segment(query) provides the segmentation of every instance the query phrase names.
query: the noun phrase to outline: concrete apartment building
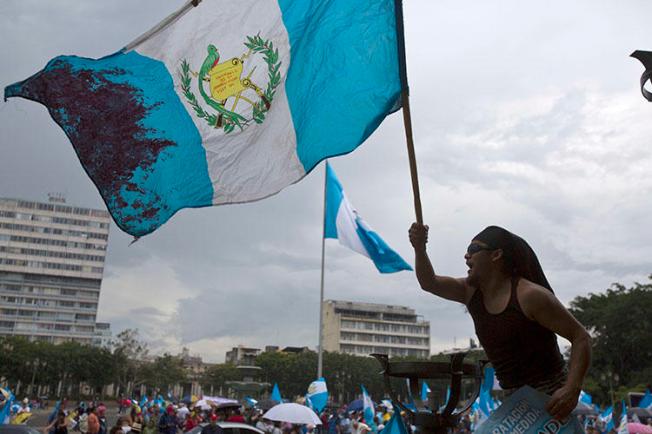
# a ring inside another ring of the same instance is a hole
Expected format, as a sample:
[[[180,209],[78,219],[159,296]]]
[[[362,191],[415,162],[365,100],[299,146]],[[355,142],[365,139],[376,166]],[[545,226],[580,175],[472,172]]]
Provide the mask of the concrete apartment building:
[[[391,357],[402,356],[412,356],[422,358],[428,358],[430,354],[430,326],[429,321],[425,321],[410,307],[334,300],[325,300],[322,306],[324,322],[323,339],[324,350],[362,356],[366,356],[373,353],[380,353],[387,354]]]
[[[110,327],[102,323],[96,331],[96,317],[108,240],[110,218],[107,211],[69,206],[62,197],[51,197],[49,202],[36,202],[17,199],[0,198],[0,335],[21,335],[33,340],[39,340],[57,343],[72,340],[87,344],[105,343]]]

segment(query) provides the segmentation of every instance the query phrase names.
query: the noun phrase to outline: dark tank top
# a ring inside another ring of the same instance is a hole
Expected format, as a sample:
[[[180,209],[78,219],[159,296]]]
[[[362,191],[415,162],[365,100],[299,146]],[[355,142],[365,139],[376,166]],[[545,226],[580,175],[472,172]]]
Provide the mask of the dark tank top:
[[[467,307],[473,319],[477,336],[495,370],[496,375],[503,389],[512,389],[527,385],[536,388],[553,378],[564,374],[564,361],[558,347],[555,333],[526,317],[519,304],[516,290],[519,278],[514,278],[512,282],[510,299],[506,308],[500,313],[495,315],[488,312],[485,307],[482,292],[476,289]]]

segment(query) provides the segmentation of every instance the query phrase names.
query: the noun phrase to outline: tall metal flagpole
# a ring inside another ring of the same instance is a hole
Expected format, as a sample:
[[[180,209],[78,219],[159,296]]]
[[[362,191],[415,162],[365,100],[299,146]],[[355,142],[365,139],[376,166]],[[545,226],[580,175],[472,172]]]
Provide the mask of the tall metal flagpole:
[[[413,140],[411,118],[409,100],[409,90],[407,78],[407,74],[404,31],[403,16],[402,0],[395,0],[395,9],[397,38],[399,61],[399,71],[401,83],[401,98],[402,108],[409,160],[414,200],[416,219],[418,223],[423,224],[422,209],[419,188],[416,159]]]
[[[325,234],[326,212],[326,205],[327,169],[328,160],[325,160],[324,171],[324,194],[323,217],[322,247],[321,252],[321,281],[320,292],[319,315],[319,329],[318,352],[318,360],[317,379],[321,378],[323,373],[323,313],[324,291],[325,245]]]

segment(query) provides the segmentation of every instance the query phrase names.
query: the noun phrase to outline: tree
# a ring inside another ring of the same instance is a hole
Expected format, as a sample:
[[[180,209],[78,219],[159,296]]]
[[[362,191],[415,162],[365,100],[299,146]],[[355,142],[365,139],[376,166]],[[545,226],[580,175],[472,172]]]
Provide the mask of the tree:
[[[140,372],[143,384],[159,389],[164,392],[170,391],[172,386],[178,383],[183,383],[186,379],[186,372],[183,366],[183,361],[178,357],[167,353],[156,358],[154,362],[142,364]]]
[[[588,390],[604,398],[608,396],[609,384],[603,379],[618,373],[619,381],[614,386],[620,385],[634,388],[648,383],[652,369],[652,314],[652,283],[643,284],[636,283],[631,289],[616,283],[604,293],[596,294],[591,293],[585,297],[576,297],[570,304],[572,314],[587,328],[593,339],[592,363],[586,385]]]
[[[141,377],[139,370],[142,364],[146,361],[149,351],[146,343],[142,342],[137,329],[126,329],[118,334],[112,343],[113,349],[113,365],[115,368],[115,381],[119,388],[127,394],[131,394],[131,387],[136,383],[140,383]]]

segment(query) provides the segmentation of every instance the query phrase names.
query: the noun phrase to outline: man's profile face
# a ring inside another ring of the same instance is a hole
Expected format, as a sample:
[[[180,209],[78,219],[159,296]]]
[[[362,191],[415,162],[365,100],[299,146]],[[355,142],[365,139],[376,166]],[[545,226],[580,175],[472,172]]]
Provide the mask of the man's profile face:
[[[477,286],[490,269],[492,265],[491,260],[491,250],[488,245],[477,240],[473,240],[469,245],[464,256],[466,264],[469,268],[467,274],[468,283],[472,286]]]

